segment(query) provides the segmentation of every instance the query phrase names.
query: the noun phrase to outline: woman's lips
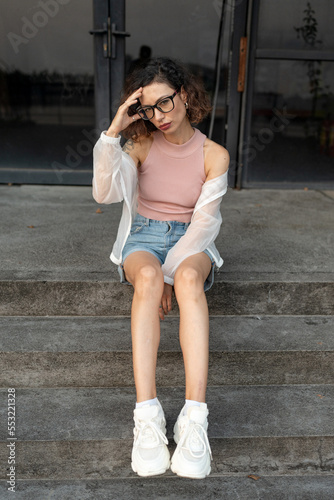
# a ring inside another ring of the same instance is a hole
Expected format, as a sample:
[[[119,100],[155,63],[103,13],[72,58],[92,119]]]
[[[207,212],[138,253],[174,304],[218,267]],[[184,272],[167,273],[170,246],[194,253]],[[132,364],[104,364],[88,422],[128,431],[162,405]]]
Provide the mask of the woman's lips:
[[[168,124],[164,124],[159,127],[160,130],[167,130],[171,125],[171,123],[166,123]]]

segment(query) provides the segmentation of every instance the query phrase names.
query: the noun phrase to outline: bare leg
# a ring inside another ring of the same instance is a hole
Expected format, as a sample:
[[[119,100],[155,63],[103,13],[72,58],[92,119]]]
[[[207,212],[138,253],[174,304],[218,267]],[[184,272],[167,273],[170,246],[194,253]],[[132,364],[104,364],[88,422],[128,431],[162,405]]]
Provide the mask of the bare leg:
[[[190,399],[205,403],[206,389],[207,385],[209,346],[209,316],[207,303],[203,285],[211,269],[211,261],[207,254],[201,253],[192,256],[184,260],[180,265],[175,273],[174,288],[180,311],[180,342],[183,354],[185,368],[186,382],[186,399]]]
[[[137,395],[137,402],[144,401],[156,397],[156,369],[157,353],[160,340],[160,322],[158,310],[162,295],[164,286],[163,274],[159,260],[153,255],[148,252],[143,251],[139,251],[131,254],[125,259],[124,268],[127,280],[134,286],[134,294],[132,303],[131,322],[134,375]]]

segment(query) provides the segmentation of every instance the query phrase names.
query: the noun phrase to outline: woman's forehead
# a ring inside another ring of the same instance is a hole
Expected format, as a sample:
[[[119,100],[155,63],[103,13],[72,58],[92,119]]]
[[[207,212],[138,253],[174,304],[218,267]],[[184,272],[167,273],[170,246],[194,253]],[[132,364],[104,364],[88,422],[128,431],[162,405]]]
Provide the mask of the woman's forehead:
[[[175,90],[169,85],[165,83],[154,82],[144,87],[142,92],[141,103],[147,105],[153,104],[162,97],[168,96],[172,94]]]

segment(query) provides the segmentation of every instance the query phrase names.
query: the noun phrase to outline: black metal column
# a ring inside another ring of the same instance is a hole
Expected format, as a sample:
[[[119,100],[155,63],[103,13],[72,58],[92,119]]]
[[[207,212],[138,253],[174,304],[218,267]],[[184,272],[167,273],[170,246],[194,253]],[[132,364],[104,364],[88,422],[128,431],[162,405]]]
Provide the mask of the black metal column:
[[[124,81],[125,69],[125,38],[112,32],[125,32],[125,0],[110,0],[110,22],[111,26],[110,37],[111,50],[110,65],[110,79],[109,83],[110,93],[110,107],[111,119],[114,116],[118,108],[122,89]]]
[[[106,53],[107,49],[107,26],[109,11],[108,3],[104,0],[94,0],[93,5],[93,16],[94,28],[91,33],[94,34],[94,63],[95,85],[95,116],[96,128],[101,131],[106,129],[107,125],[110,121],[110,116],[109,112],[110,106],[109,83],[110,76],[109,73],[109,60]]]
[[[246,36],[247,24],[247,16],[249,0],[235,0],[232,46],[232,54],[230,74],[229,104],[228,111],[228,125],[226,139],[226,147],[230,154],[231,160],[229,171],[229,185],[235,188],[238,170],[240,168],[238,154],[239,135],[241,126],[240,122],[241,112],[241,99],[242,95],[238,90],[239,59],[240,51],[240,38]]]

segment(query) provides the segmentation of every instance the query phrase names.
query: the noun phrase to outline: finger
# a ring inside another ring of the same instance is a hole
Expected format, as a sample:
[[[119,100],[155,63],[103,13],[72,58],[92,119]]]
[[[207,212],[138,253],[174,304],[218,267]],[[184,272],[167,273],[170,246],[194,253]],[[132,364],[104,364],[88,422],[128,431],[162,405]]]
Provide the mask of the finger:
[[[133,98],[133,96],[136,96],[137,99],[138,95],[141,95],[142,93],[143,88],[141,87],[138,89],[132,94],[131,95],[130,97]]]
[[[125,101],[122,106],[123,106],[123,108],[127,109],[137,103],[137,99],[129,99]]]
[[[138,119],[142,119],[141,118],[137,113],[136,115],[134,115],[131,117],[133,121],[137,121]]]
[[[165,299],[163,299],[161,305],[162,303],[162,308],[164,313],[167,314],[168,314],[168,309],[167,300]]]
[[[168,311],[171,311],[172,309],[172,299],[170,295],[167,300],[167,303]]]
[[[160,305],[159,308],[159,316],[160,320],[164,320],[164,316],[162,307]]]
[[[137,102],[137,100],[142,94],[142,88],[139,89],[128,97],[124,103],[124,104],[128,104],[131,105]]]

